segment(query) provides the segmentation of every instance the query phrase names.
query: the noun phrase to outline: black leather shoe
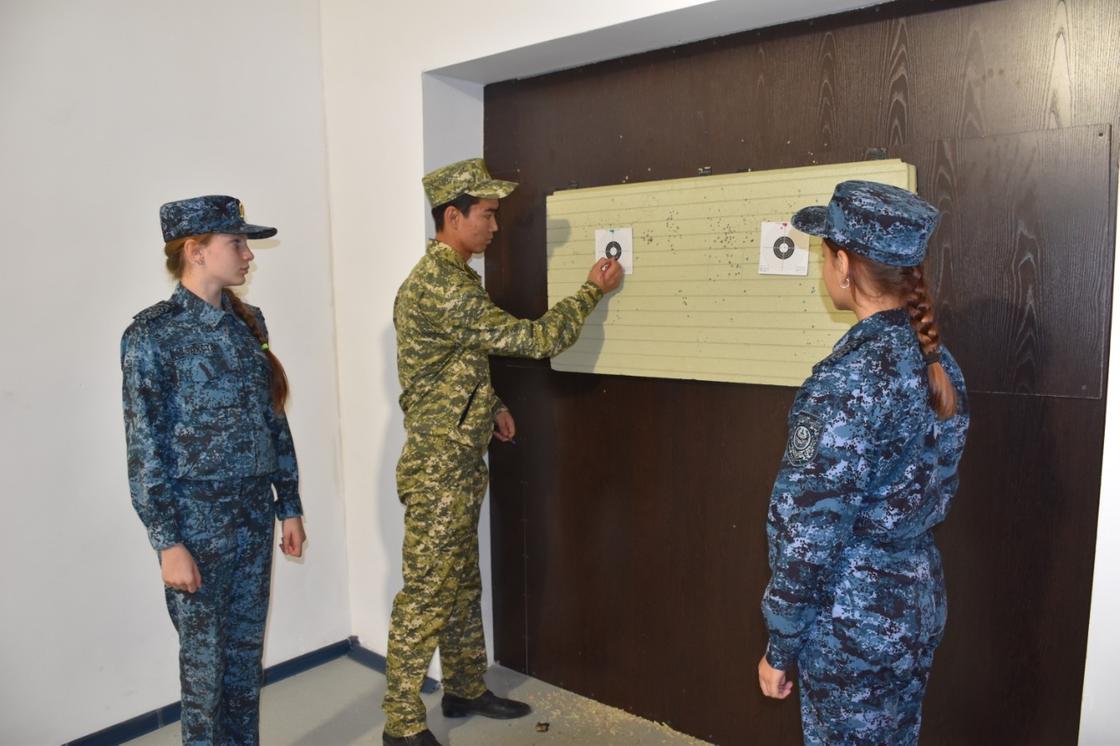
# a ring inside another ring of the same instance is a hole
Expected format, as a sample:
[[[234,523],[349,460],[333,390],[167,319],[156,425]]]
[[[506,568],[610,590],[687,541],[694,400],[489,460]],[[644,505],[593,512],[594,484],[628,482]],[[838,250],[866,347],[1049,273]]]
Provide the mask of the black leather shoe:
[[[383,733],[383,746],[442,746],[430,730],[426,729],[418,733],[413,735],[402,737],[396,737]]]
[[[493,692],[487,690],[481,695],[472,699],[461,698],[450,694],[444,694],[441,704],[443,716],[450,718],[457,718],[475,714],[494,719],[513,719],[527,716],[531,711],[530,706],[525,703],[496,696]]]

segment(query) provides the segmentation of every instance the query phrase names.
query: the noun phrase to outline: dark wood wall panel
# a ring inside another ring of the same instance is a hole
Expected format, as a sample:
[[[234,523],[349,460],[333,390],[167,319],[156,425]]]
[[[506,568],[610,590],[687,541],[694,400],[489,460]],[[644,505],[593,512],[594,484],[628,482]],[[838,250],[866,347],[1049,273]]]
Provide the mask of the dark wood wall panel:
[[[1108,318],[1097,311],[1109,303],[1112,275],[1110,125],[1098,125],[957,140],[891,148],[889,153],[917,166],[920,192],[943,210],[944,221],[932,243],[928,263],[931,285],[941,299],[942,329],[968,376],[970,391],[1099,398],[1103,391]]]
[[[1073,744],[1077,741],[1093,554],[1102,449],[1104,410],[1098,401],[1024,396],[972,395],[973,422],[961,473],[962,487],[948,520],[937,532],[949,588],[949,621],[945,639],[937,654],[926,702],[923,744]]]
[[[947,524],[938,530],[949,585],[950,621],[928,694],[923,744],[1063,744],[1076,742],[1095,540],[1104,411],[1102,388],[1109,310],[1115,180],[1110,131],[1120,118],[1120,2],[1094,1],[904,2],[881,8],[713,40],[486,88],[485,154],[493,173],[523,183],[503,204],[500,234],[487,255],[487,286],[500,305],[523,317],[546,310],[545,195],[556,189],[690,176],[708,165],[716,173],[860,160],[873,151],[917,164],[920,191],[946,211],[928,263],[948,343],[965,365],[975,423],[962,467],[962,488]],[[794,392],[789,388],[556,373],[545,362],[493,359],[494,383],[519,420],[518,444],[491,448],[495,653],[504,664],[721,744],[801,743],[796,704],[767,701],[757,691],[754,670],[766,640],[758,602],[768,576],[764,523],[771,482],[784,445],[786,414]]]

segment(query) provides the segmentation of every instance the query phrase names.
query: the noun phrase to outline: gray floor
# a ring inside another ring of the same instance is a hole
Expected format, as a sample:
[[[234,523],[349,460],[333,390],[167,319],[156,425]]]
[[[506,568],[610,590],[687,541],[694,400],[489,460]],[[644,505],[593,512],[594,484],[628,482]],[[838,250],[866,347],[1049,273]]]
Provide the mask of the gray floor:
[[[431,729],[444,746],[489,746],[533,744],[544,746],[597,745],[699,745],[705,742],[678,733],[662,724],[648,721],[506,669],[495,666],[486,677],[492,690],[530,703],[535,711],[528,717],[512,721],[498,721],[475,717],[458,720],[444,719],[439,710],[440,692],[424,695]],[[347,658],[340,658],[264,688],[262,695],[261,740],[264,745],[341,746],[348,744],[380,744],[383,721],[380,703],[385,687],[384,676]],[[129,742],[137,746],[168,746],[181,742],[178,723]],[[538,723],[548,723],[547,732],[537,732]]]

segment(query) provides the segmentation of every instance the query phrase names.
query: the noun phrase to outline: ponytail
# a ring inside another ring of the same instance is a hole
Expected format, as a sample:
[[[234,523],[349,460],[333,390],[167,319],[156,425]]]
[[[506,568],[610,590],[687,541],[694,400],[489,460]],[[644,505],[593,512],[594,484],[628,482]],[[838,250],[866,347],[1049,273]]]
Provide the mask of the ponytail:
[[[248,327],[260,344],[262,349],[267,357],[271,370],[271,380],[270,391],[273,408],[278,415],[283,411],[289,391],[288,381],[283,367],[279,360],[269,348],[267,336],[255,316],[236,294],[227,289],[223,289],[223,293],[235,313]]]
[[[957,411],[956,389],[940,361],[941,355],[940,335],[936,324],[932,301],[924,281],[923,270],[920,266],[902,268],[905,301],[910,324],[919,342],[921,351],[926,363],[930,394],[930,406],[941,420],[951,418]]]

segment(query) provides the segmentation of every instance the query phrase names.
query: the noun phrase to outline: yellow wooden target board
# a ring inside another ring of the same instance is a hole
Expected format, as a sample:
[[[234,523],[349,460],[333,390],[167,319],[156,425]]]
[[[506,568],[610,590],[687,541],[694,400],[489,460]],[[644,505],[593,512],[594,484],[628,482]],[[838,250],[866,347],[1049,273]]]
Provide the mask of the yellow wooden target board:
[[[856,318],[833,308],[822,281],[820,239],[809,239],[807,275],[760,274],[760,256],[766,272],[792,251],[792,241],[762,246],[763,223],[783,223],[801,206],[827,203],[837,182],[864,178],[914,190],[915,168],[899,160],[881,160],[558,191],[546,199],[549,305],[577,290],[596,256],[605,250],[614,257],[621,248],[630,251],[631,274],[625,275],[621,288],[598,304],[576,344],[551,360],[553,369],[564,371],[799,386]],[[767,239],[782,227],[769,225]]]

